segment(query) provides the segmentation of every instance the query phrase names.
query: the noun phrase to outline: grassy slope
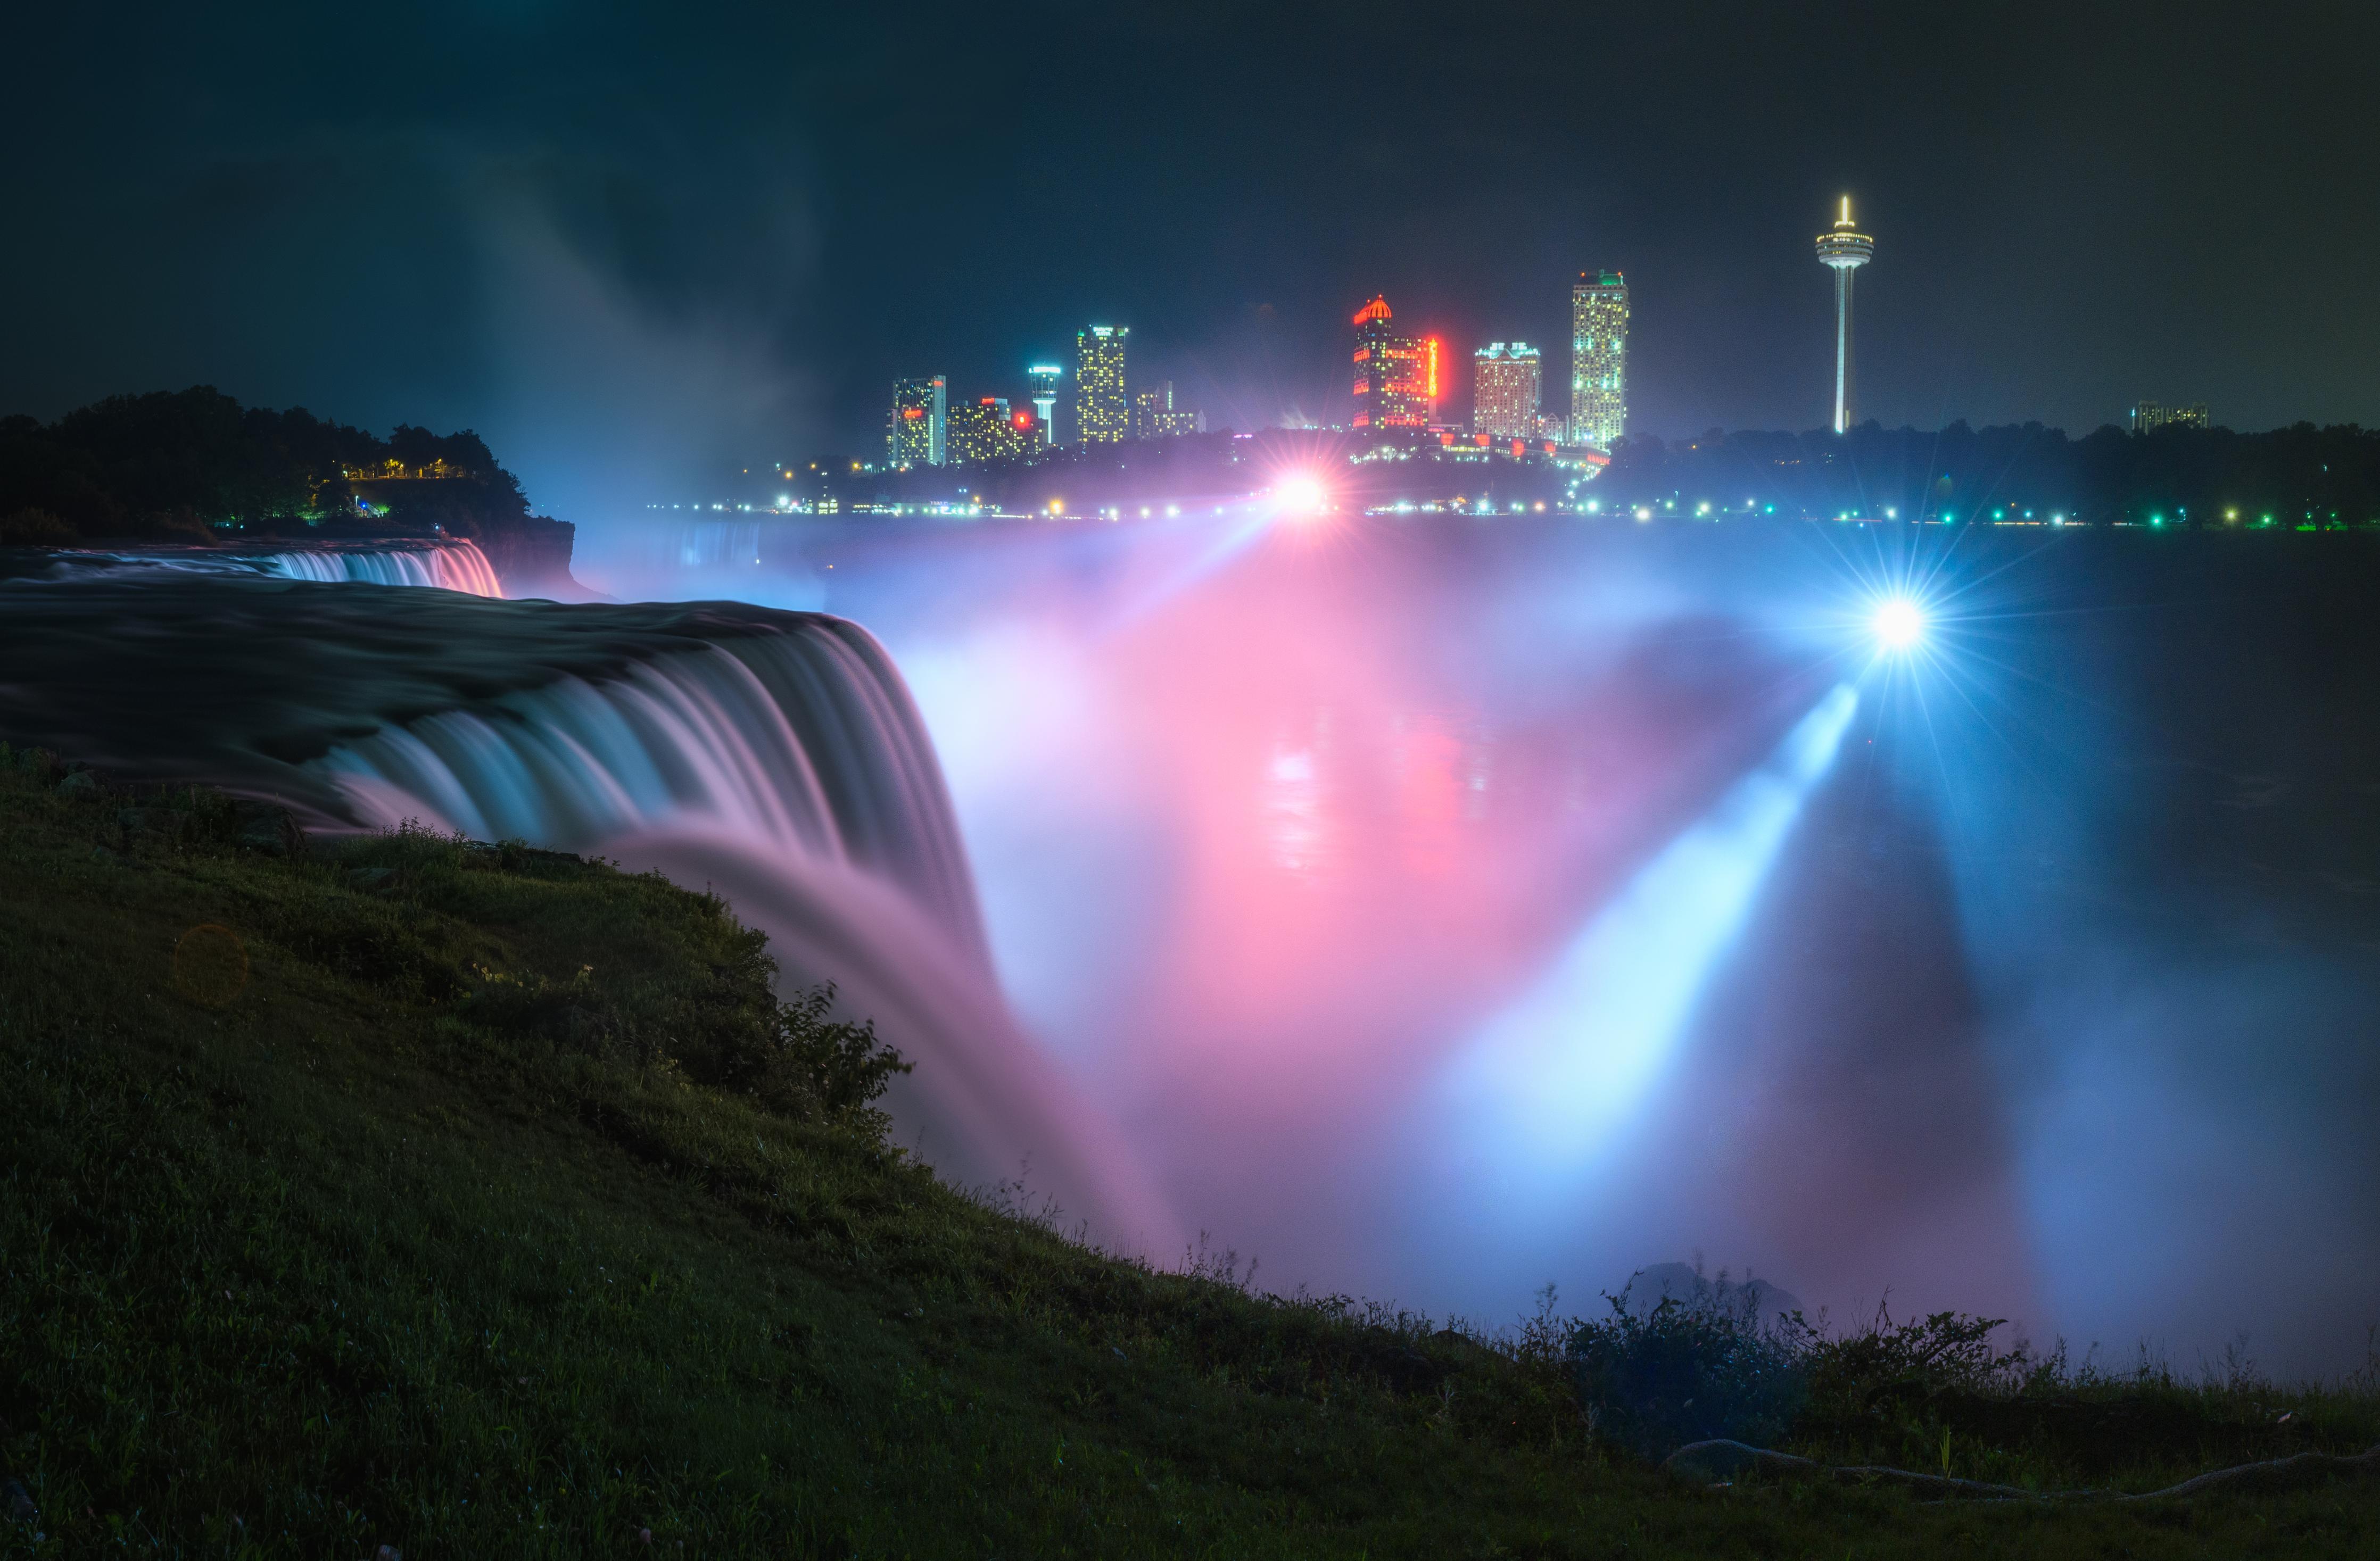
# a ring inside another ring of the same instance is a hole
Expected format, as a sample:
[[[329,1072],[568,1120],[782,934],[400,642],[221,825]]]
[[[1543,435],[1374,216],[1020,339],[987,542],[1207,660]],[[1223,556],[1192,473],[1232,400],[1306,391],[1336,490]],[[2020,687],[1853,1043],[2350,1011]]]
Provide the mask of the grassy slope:
[[[214,804],[144,807],[7,763],[0,774],[0,1463],[40,1507],[38,1525],[0,1524],[0,1553],[360,1555],[387,1542],[413,1557],[644,1553],[643,1530],[662,1553],[950,1556],[2348,1555],[2380,1545],[2374,1501],[2350,1485],[2122,1511],[1921,1506],[1900,1494],[1797,1486],[1721,1495],[1681,1488],[1589,1445],[1558,1366],[1340,1307],[1269,1302],[1214,1280],[1148,1273],[955,1195],[855,1131],[773,1116],[671,1065],[664,1031],[725,1003],[747,940],[712,902],[564,857],[382,856],[295,864],[240,849]],[[201,922],[238,930],[252,962],[246,989],[217,1010],[176,995],[176,939]],[[610,1040],[566,1045],[492,996],[487,971],[578,992]],[[398,869],[358,888],[362,860]]]

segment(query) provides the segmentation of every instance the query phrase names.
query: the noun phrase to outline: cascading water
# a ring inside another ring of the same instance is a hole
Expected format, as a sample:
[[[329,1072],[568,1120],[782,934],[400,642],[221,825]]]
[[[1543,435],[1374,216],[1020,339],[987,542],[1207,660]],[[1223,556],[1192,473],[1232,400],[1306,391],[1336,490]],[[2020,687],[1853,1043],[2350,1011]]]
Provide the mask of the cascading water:
[[[422,817],[480,839],[518,838],[588,850],[723,893],[745,921],[768,932],[782,968],[795,981],[834,980],[846,1010],[869,1017],[919,1066],[896,1084],[891,1104],[907,1141],[948,1177],[978,1186],[1022,1181],[1027,1197],[1050,1199],[1099,1239],[1136,1251],[1170,1252],[1177,1234],[1122,1146],[1083,1108],[1009,1016],[992,974],[970,877],[932,749],[897,672],[866,631],[838,620],[813,616],[768,633],[635,664],[612,680],[570,677],[477,708],[433,714],[341,746],[318,761],[365,819],[386,826]]]
[[[843,621],[812,616],[773,634],[740,637],[628,665],[616,679],[568,677],[475,708],[444,711],[382,729],[316,760],[368,821],[391,825],[411,817],[481,840],[521,838],[567,849],[591,849],[626,834],[662,829],[715,831],[772,853],[875,873],[897,886],[980,966],[984,942],[975,896],[935,757],[897,672],[866,631]]]
[[[504,595],[492,566],[474,542],[463,539],[424,549],[301,551],[266,554],[249,560],[277,577],[331,583],[356,582],[401,587],[425,587],[456,590],[481,597],[499,598]]]
[[[441,588],[485,598],[504,598],[504,590],[492,564],[475,542],[456,539],[414,547],[308,549],[283,551],[240,552],[194,547],[128,551],[75,551],[57,553],[47,565],[47,579],[74,582],[100,573],[141,570],[180,575],[248,575],[322,583],[358,583],[399,587]]]
[[[1179,1236],[1134,1157],[1016,1025],[993,977],[968,866],[935,754],[901,677],[872,636],[849,622],[735,606],[569,607],[358,585],[334,590],[245,575],[113,571],[75,580],[0,584],[0,734],[75,753],[127,779],[200,778],[285,800],[319,826],[395,825],[409,817],[471,835],[592,853],[724,894],[742,919],[766,932],[788,983],[836,982],[844,1011],[866,1018],[917,1065],[889,1097],[899,1137],[960,1185],[1012,1184],[1118,1249],[1171,1256]]]

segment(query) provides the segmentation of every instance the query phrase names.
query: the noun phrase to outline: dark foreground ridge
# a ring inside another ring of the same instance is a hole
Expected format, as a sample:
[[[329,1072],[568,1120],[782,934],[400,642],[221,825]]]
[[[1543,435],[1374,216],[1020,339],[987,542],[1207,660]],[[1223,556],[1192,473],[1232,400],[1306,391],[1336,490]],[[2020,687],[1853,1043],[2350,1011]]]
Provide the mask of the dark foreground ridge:
[[[865,1556],[2350,1555],[2380,1543],[2372,1484],[2345,1479],[2126,1506],[1936,1501],[1894,1482],[1809,1480],[1744,1463],[1723,1487],[1659,1472],[1650,1456],[1713,1414],[1781,1415],[1779,1450],[1838,1465],[1940,1451],[1940,1473],[2044,1491],[2090,1482],[2146,1492],[2245,1457],[2360,1453],[2380,1436],[2371,1394],[2075,1379],[2039,1364],[2020,1383],[1953,1318],[1774,1357],[1706,1319],[1530,1324],[1496,1338],[1346,1301],[1255,1295],[1223,1261],[1171,1275],[1087,1251],[1028,1213],[953,1192],[886,1144],[870,1103],[893,1059],[808,1000],[777,1001],[764,949],[717,900],[565,855],[402,834],[310,847],[281,814],[197,790],[129,792],[39,753],[0,752],[0,1555],[137,1554],[219,1556],[735,1555]]]

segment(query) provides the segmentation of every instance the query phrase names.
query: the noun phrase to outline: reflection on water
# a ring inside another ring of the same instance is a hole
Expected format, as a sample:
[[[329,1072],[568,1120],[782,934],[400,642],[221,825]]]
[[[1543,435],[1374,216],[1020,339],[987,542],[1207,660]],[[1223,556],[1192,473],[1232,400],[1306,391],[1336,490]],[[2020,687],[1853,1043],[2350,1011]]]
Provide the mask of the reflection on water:
[[[2146,1335],[2181,1352],[2250,1326],[2279,1370],[2357,1351],[2380,1284],[2380,1241],[2356,1211],[2380,1201],[2380,1134],[2340,1103],[2379,1083],[2371,1040],[2380,910],[2324,885],[2374,877],[2380,834],[2359,793],[2315,779],[2337,766],[2380,784],[2380,756],[2350,688],[2318,670],[2374,635],[2353,595],[2380,582],[2374,560],[2141,552],[2129,538],[1932,540],[1923,570],[1951,610],[1925,656],[1881,667],[1864,630],[1874,581],[1908,563],[1867,531],[1359,523],[1293,537],[1239,513],[1146,526],[738,526],[712,546],[595,530],[582,575],[621,595],[728,596],[848,613],[882,636],[914,688],[949,776],[1004,986],[1035,1033],[1123,1126],[1189,1226],[1262,1256],[1268,1277],[1504,1318],[1549,1278],[1580,1308],[1642,1263],[1694,1255],[1756,1268],[1816,1303],[1972,1308],[2124,1348]],[[2325,1254],[2321,1295],[2258,1278],[2312,1251]],[[2309,590],[2331,595],[2320,653],[2293,629]],[[1823,762],[1793,767],[1811,721],[1831,710]],[[2243,959],[2236,934],[2252,926],[2288,958]],[[2180,1196],[2170,1180],[2191,1144],[2208,1146]]]

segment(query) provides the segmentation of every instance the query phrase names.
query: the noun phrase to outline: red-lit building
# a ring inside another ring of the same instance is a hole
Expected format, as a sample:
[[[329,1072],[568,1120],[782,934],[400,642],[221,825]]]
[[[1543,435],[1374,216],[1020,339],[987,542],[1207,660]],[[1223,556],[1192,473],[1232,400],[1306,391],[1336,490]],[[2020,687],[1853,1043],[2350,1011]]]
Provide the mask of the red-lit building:
[[[1356,429],[1423,430],[1430,424],[1438,393],[1439,345],[1435,338],[1417,340],[1397,335],[1385,297],[1377,296],[1354,316],[1356,342],[1353,358],[1355,407],[1353,423]]]

